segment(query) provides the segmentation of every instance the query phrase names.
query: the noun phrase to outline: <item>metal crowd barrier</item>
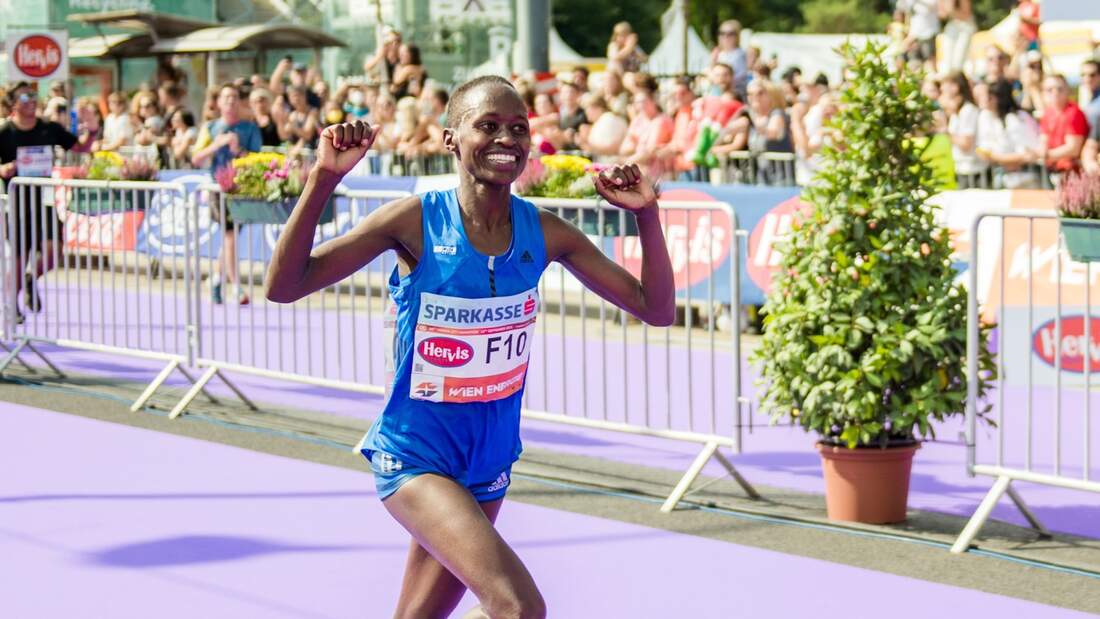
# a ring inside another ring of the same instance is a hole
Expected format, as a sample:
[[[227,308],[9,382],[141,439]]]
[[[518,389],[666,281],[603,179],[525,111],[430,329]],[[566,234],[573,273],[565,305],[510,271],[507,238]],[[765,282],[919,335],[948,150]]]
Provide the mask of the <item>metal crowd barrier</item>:
[[[156,201],[163,207],[185,203],[185,188],[175,183],[66,180],[43,178],[14,178],[9,184],[4,218],[0,219],[1,238],[8,239],[3,252],[4,333],[15,346],[0,363],[0,373],[26,349],[34,353],[59,375],[64,375],[37,347],[38,343],[131,356],[165,363],[162,371],[133,405],[136,411],[172,372],[178,370],[193,383],[194,379],[185,367],[195,363],[191,345],[193,309],[189,268],[173,269],[133,251],[143,212]],[[54,267],[39,275],[34,274],[37,265]]]
[[[289,305],[266,302],[262,283],[278,227],[232,208],[214,184],[185,196],[183,186],[171,183],[116,183],[18,178],[8,195],[12,203],[46,210],[45,204],[30,196],[37,187],[54,188],[61,197],[64,221],[50,220],[50,225],[68,228],[67,243],[50,246],[59,267],[38,285],[46,307],[41,314],[27,312],[24,324],[16,324],[13,255],[5,252],[5,325],[16,346],[0,365],[0,372],[38,342],[158,360],[166,364],[132,407],[137,411],[176,369],[193,383],[169,414],[176,418],[218,376],[247,406],[256,406],[225,374],[239,373],[381,395],[387,384],[385,324],[393,256],[385,253],[352,277]],[[528,372],[523,415],[535,420],[699,443],[700,451],[661,509],[671,511],[689,490],[708,460],[716,458],[752,498],[759,496],[719,449],[740,452],[743,406],[739,314],[739,245],[736,214],[727,203],[664,201],[659,212],[680,284],[691,283],[677,303],[684,318],[671,328],[650,328],[596,297],[555,262],[540,281],[541,308]],[[537,204],[579,224],[610,259],[637,274],[642,256],[633,215],[593,200],[540,200]],[[350,191],[341,193],[315,233],[315,244],[344,233],[370,210],[407,192]],[[182,257],[133,252],[140,210],[158,200],[180,212],[160,215],[162,234],[186,235]],[[213,297],[217,236],[232,229],[236,244],[236,278],[223,268],[219,304]],[[7,209],[7,229],[19,230],[17,208]],[[717,277],[728,277],[729,298],[716,294]],[[732,329],[718,330],[719,313],[729,312]],[[193,377],[184,366],[202,371]]]
[[[1092,421],[1092,373],[1100,368],[1100,356],[1094,334],[1100,320],[1092,315],[1092,265],[1073,262],[1064,251],[1056,212],[1004,209],[979,212],[971,222],[968,304],[967,351],[968,388],[966,410],[967,473],[992,477],[996,480],[951,549],[954,553],[966,552],[1001,497],[1006,493],[1033,527],[1043,535],[1050,535],[1011,484],[1014,480],[1100,493],[1100,483],[1091,470],[1097,458]],[[987,322],[991,318],[995,307],[997,374],[994,391],[981,401],[979,390],[979,332],[984,308]],[[979,425],[979,407],[991,405],[996,426]],[[979,445],[979,429],[989,441]],[[994,264],[979,263],[979,259],[995,258]],[[1064,316],[1063,310],[1082,314]],[[1038,354],[1044,363],[1033,361]],[[1069,443],[1079,441],[1077,450]]]
[[[447,174],[454,173],[454,157],[449,154],[428,155],[411,157],[398,153],[392,153],[389,167],[385,169],[382,174],[392,176],[421,176]]]
[[[704,290],[697,298],[689,285],[677,305],[683,308],[683,321],[671,328],[656,328],[641,324],[586,289],[556,262],[549,267],[540,282],[541,312],[536,330],[539,348],[531,354],[523,415],[532,419],[700,443],[701,451],[662,506],[662,511],[671,511],[687,492],[708,460],[715,457],[751,497],[759,495],[719,450],[720,446],[741,453],[742,404],[739,297],[739,237],[736,214],[728,204],[719,202],[660,201],[660,216],[677,276]],[[577,224],[617,264],[638,273],[641,252],[633,215],[599,201],[536,198],[531,202]],[[726,250],[730,256],[729,282],[732,329],[721,333],[715,325],[724,302],[716,297],[714,267]],[[702,324],[695,324],[695,309],[700,310]],[[599,318],[598,327],[587,318]]]
[[[352,277],[289,305],[264,300],[263,283],[267,261],[281,225],[270,223],[244,223],[230,213],[230,207],[217,185],[207,185],[195,194],[194,229],[203,229],[199,220],[208,212],[216,222],[232,221],[228,228],[236,238],[237,253],[233,262],[239,284],[233,285],[225,272],[221,275],[221,302],[214,300],[214,278],[216,255],[204,255],[197,236],[191,239],[194,273],[192,296],[196,299],[195,328],[199,336],[195,343],[195,365],[205,368],[203,374],[171,411],[171,418],[180,415],[208,381],[216,376],[231,385],[223,371],[230,371],[373,394],[382,395],[386,383],[381,328],[388,291],[386,280],[394,262],[388,251]],[[341,191],[313,237],[316,246],[347,231],[365,215],[385,202],[410,195],[400,191]],[[238,395],[251,406],[251,402],[238,391]],[[246,295],[249,304],[240,304]]]
[[[1047,190],[1054,189],[1051,174],[1044,163],[1028,164],[1017,170],[1009,170],[997,165],[991,165],[982,171],[971,174],[956,174],[957,188],[961,190],[970,189],[1043,189]],[[1017,175],[1014,183],[1008,182],[1006,177],[1010,174]]]
[[[719,161],[718,174],[711,177],[720,184],[732,183],[777,186],[796,186],[796,156],[792,153],[773,152],[755,153],[748,151],[733,151],[718,156]]]

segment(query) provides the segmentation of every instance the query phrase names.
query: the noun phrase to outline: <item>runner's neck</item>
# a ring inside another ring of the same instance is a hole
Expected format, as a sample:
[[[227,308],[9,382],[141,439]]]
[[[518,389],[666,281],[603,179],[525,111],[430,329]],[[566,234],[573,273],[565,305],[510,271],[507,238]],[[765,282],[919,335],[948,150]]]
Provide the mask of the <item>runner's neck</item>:
[[[471,185],[461,184],[457,191],[460,210],[466,221],[472,224],[472,228],[490,233],[510,226],[510,207],[511,201],[510,186],[491,186],[479,183],[475,183]]]

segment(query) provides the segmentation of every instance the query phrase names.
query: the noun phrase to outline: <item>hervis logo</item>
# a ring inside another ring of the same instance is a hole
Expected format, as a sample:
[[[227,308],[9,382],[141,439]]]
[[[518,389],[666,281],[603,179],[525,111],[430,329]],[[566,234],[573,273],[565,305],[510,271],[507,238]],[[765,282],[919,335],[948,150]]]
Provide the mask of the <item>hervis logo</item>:
[[[524,315],[529,315],[535,311],[536,304],[534,299],[529,296],[525,302],[523,307]]]
[[[473,358],[473,350],[470,345],[457,339],[442,337],[433,337],[424,340],[420,343],[418,352],[423,359],[432,364],[441,367],[456,367],[464,365]]]
[[[1062,316],[1061,323],[1061,332],[1057,333],[1058,329],[1056,320],[1051,320],[1038,327],[1033,336],[1033,353],[1053,368],[1056,364],[1056,352],[1060,352],[1062,370],[1074,373],[1084,373],[1084,363],[1086,356],[1090,361],[1090,372],[1100,371],[1100,318],[1092,316],[1088,343],[1085,338],[1085,324],[1083,315]]]
[[[428,398],[436,394],[439,390],[438,384],[428,381],[424,381],[415,386],[414,393],[415,395],[421,398]]]
[[[58,41],[54,37],[43,34],[32,34],[17,41],[14,46],[9,52],[12,56],[12,62],[16,68],[29,78],[36,79],[48,77],[55,73],[62,65],[65,59],[65,53]]]

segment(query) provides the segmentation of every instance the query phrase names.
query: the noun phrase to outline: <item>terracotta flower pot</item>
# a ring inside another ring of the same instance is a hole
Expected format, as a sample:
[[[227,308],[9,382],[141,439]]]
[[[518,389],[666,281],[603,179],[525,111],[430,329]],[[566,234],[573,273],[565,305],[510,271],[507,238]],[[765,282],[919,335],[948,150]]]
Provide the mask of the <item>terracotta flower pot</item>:
[[[905,520],[912,459],[920,444],[916,443],[897,447],[849,449],[818,442],[817,447],[821,455],[826,488],[827,515],[830,520],[851,521],[872,524],[898,523]]]

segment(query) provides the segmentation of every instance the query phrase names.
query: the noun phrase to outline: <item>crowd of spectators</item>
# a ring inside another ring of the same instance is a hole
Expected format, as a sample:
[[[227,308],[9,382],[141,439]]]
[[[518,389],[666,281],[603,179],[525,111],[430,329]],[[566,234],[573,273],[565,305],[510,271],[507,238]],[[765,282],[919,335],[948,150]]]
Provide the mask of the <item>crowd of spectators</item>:
[[[709,68],[702,76],[659,79],[643,71],[647,58],[630,23],[617,23],[608,42],[606,70],[592,76],[584,65],[558,75],[555,83],[520,77],[514,81],[528,106],[535,154],[579,153],[599,162],[639,163],[654,177],[709,180],[715,168],[728,172],[730,162],[753,163],[751,174],[723,180],[775,181],[775,169],[756,163],[783,161],[783,182],[808,183],[821,164],[820,149],[837,137],[827,121],[838,112],[840,85],[821,74],[809,78],[794,66],[779,73],[775,57],[766,58],[758,47],[742,45],[740,23],[730,19],[719,26]],[[1052,74],[1038,42],[1039,8],[1030,0],[1018,1],[1019,29],[1013,50],[989,45],[978,62],[967,63],[975,21],[970,0],[897,0],[889,50],[897,62],[926,70],[924,92],[937,103],[933,133],[950,142],[951,159],[960,187],[1037,187],[1067,170],[1100,171],[1100,63],[1090,59],[1081,66],[1081,94],[1077,103],[1065,76]],[[292,155],[309,156],[324,125],[358,118],[383,126],[375,144],[376,151],[411,159],[441,155],[448,90],[425,71],[418,48],[390,29],[357,76],[337,79],[332,88],[313,67],[283,57],[270,76],[256,74],[227,85],[236,99],[234,122],[255,125],[260,148],[281,149]],[[111,92],[103,102],[86,97],[75,100],[72,112],[62,84],[56,84],[40,107],[42,116],[69,128],[78,139],[74,152],[128,151],[155,155],[164,168],[210,167],[211,154],[232,142],[229,153],[239,151],[245,135],[227,137],[220,98],[227,88],[210,89],[201,110],[187,110],[187,82],[169,66],[158,69],[156,82],[132,92]],[[940,35],[942,56],[937,58],[936,37]]]

